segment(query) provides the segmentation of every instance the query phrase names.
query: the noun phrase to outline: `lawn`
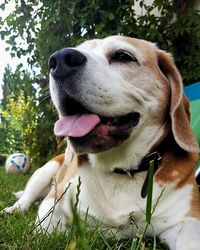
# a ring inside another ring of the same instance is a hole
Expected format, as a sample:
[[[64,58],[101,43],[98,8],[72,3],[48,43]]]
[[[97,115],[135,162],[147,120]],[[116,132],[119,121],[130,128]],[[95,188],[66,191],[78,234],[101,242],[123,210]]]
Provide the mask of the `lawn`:
[[[31,249],[51,249],[55,250],[57,249],[74,250],[78,249],[83,250],[109,250],[113,249],[120,250],[149,250],[153,249],[162,250],[168,249],[160,242],[155,243],[152,239],[143,239],[139,247],[137,242],[130,239],[119,241],[114,237],[107,239],[104,232],[97,227],[93,228],[88,227],[84,222],[80,220],[78,216],[74,215],[74,223],[70,225],[64,233],[55,232],[50,235],[44,235],[38,234],[33,231],[37,208],[37,206],[33,206],[25,215],[20,212],[16,212],[14,215],[0,214],[0,250],[7,249],[11,250],[20,249],[26,250]],[[5,174],[3,167],[0,167],[0,211],[7,206],[12,205],[15,199],[11,192],[22,190],[25,184],[30,176],[10,175]]]

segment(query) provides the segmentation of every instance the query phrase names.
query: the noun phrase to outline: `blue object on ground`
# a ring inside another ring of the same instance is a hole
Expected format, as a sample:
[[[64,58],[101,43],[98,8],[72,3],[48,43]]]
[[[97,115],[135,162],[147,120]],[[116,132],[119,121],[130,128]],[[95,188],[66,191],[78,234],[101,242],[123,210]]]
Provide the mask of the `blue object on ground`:
[[[198,82],[191,85],[184,87],[184,92],[189,99],[190,101],[191,120],[191,127],[193,131],[196,136],[197,140],[200,146],[200,82]]]
[[[198,82],[191,85],[184,87],[184,92],[191,102],[191,126],[199,144],[200,146],[200,82]],[[200,187],[200,160],[196,163],[197,169],[195,175],[197,183]]]
[[[192,101],[191,100],[190,105],[191,119],[190,124],[194,134],[195,134],[196,137],[199,144],[200,146],[200,99]]]
[[[184,87],[184,92],[188,98],[192,101],[195,100],[200,99],[200,82],[196,82],[198,83],[195,83],[191,85]]]

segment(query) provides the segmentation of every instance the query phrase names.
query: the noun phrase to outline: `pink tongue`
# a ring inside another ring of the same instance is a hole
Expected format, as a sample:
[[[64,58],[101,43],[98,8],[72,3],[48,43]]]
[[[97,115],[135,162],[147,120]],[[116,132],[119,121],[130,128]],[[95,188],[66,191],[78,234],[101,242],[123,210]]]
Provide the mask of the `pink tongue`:
[[[80,137],[84,136],[90,132],[100,121],[100,117],[94,114],[83,114],[85,115],[80,115],[66,116],[62,117],[57,121],[56,122],[54,128],[54,134],[59,137],[62,136]]]

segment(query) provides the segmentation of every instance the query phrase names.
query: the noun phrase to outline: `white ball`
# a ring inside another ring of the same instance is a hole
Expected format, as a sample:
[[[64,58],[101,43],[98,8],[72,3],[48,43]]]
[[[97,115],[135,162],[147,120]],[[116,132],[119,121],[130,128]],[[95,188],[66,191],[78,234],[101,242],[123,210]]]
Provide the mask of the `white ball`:
[[[12,173],[27,174],[29,173],[31,165],[30,166],[30,161],[28,156],[22,153],[15,153],[8,156],[8,157],[5,164],[5,169],[7,173]]]

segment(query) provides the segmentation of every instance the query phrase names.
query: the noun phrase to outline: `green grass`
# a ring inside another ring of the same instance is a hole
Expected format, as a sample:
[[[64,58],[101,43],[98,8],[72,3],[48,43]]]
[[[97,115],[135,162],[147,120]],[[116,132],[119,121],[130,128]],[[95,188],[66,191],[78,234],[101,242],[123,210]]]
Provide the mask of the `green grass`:
[[[123,240],[117,240],[114,236],[108,239],[105,235],[105,232],[101,230],[99,226],[92,228],[88,226],[80,219],[75,210],[74,211],[74,223],[69,225],[65,233],[60,233],[56,231],[50,235],[43,235],[34,233],[33,230],[37,211],[37,207],[33,206],[28,212],[24,214],[20,212],[17,212],[12,215],[0,214],[0,249],[2,250],[6,249],[10,250],[21,249],[26,250],[31,249],[50,249],[57,250],[55,249],[74,250],[78,249],[83,250],[109,250],[113,249],[118,250],[154,250],[152,249],[161,250],[167,250],[166,246],[160,242],[157,242],[155,247],[155,243],[153,239],[145,238],[141,240],[140,246],[138,246],[139,238],[136,242],[131,239]],[[14,175],[7,175],[2,167],[0,167],[0,211],[4,208],[14,203],[15,199],[11,192],[19,191],[24,188],[27,181],[30,176]]]

